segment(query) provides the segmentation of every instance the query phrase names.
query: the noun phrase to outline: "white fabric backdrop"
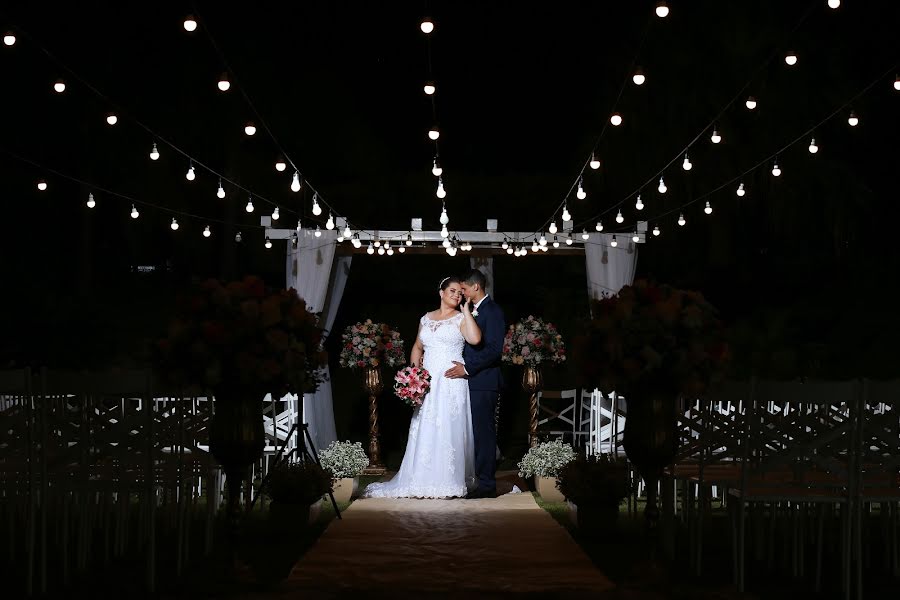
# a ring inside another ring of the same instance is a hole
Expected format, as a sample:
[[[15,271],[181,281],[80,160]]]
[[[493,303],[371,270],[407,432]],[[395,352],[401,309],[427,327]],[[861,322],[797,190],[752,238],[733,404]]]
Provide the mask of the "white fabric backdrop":
[[[637,260],[637,244],[633,243],[627,236],[619,236],[617,247],[610,247],[611,235],[607,234],[601,234],[599,243],[591,241],[585,244],[585,256],[589,295],[591,299],[600,299],[604,297],[617,294],[622,287],[633,283]]]

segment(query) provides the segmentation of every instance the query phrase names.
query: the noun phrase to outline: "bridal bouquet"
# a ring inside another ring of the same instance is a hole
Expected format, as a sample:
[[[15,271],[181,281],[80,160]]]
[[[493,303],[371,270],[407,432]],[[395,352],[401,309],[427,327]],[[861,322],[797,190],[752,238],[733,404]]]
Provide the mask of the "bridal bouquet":
[[[373,322],[369,318],[364,322],[348,326],[342,336],[342,348],[339,361],[341,366],[353,369],[371,367],[377,367],[383,364],[392,367],[397,367],[406,363],[404,348],[404,343],[399,333],[386,324]]]
[[[556,327],[551,323],[545,323],[542,319],[529,315],[525,320],[510,326],[505,337],[502,358],[503,362],[532,367],[536,367],[546,362],[561,363],[566,360],[566,350],[564,342]]]
[[[410,366],[399,371],[395,376],[394,391],[397,396],[406,403],[414,408],[422,405],[425,395],[429,392],[430,388],[431,376],[426,369],[414,366]]]

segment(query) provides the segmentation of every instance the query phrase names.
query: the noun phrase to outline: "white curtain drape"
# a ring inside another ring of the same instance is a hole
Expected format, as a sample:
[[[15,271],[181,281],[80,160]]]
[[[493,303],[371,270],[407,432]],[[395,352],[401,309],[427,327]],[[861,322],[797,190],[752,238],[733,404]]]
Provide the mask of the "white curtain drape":
[[[629,240],[618,240],[618,246],[613,248],[610,244],[612,236],[608,234],[600,234],[598,242],[591,241],[585,244],[585,255],[589,298],[594,299],[600,299],[607,296],[615,295],[624,286],[633,283],[637,260],[637,245]]]
[[[493,257],[489,256],[485,257],[480,257],[472,256],[470,259],[471,268],[480,270],[485,276],[487,283],[486,290],[496,302],[497,299],[494,280]]]

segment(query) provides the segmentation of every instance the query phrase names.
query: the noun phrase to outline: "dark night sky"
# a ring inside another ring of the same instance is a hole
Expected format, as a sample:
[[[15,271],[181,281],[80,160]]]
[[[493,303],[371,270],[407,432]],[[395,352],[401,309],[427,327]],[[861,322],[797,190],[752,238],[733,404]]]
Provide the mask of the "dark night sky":
[[[430,170],[433,148],[426,136],[432,110],[420,87],[428,77],[425,40],[417,25],[426,11],[437,22],[432,47],[448,208],[455,227],[482,229],[491,216],[506,230],[538,228],[561,202],[600,132],[643,37],[637,59],[649,78],[642,88],[627,84],[617,106],[626,124],[606,131],[598,148],[605,167],[586,176],[587,200],[569,203],[577,223],[619,202],[673,158],[747,82],[761,107],[751,115],[739,100],[718,122],[726,142],[714,147],[705,136],[690,150],[694,168],[688,175],[676,163],[667,173],[668,194],[661,199],[651,185],[644,194],[647,218],[700,196],[748,168],[815,124],[900,59],[896,33],[900,4],[891,0],[848,2],[833,12],[823,0],[695,1],[672,2],[668,20],[652,17],[654,2],[555,2],[527,8],[520,2],[319,2],[238,4],[226,9],[223,3],[23,3],[0,10],[0,28],[19,31],[16,47],[0,47],[4,125],[0,142],[4,205],[2,255],[6,325],[22,327],[62,308],[52,297],[81,298],[81,308],[122,293],[137,305],[194,276],[263,273],[273,285],[282,283],[282,254],[263,250],[261,230],[252,230],[266,204],[257,199],[254,215],[245,214],[246,193],[230,189],[224,202],[215,198],[216,178],[199,167],[195,183],[184,180],[189,161],[161,143],[158,163],[147,158],[154,137],[136,124],[138,120],[194,157],[282,207],[283,223],[292,224],[298,211],[309,223],[309,193],[292,194],[288,174],[273,170],[279,147],[262,131],[248,140],[242,126],[254,116],[237,87],[223,95],[214,86],[224,64],[205,31],[210,31],[244,90],[301,171],[339,212],[362,228],[405,228],[415,215],[436,229],[440,207]],[[893,71],[853,105],[863,122],[851,131],[843,113],[814,132],[822,150],[811,158],[804,140],[780,156],[784,177],[774,183],[766,167],[745,178],[751,193],[739,202],[731,187],[711,197],[716,213],[706,218],[699,203],[686,210],[689,226],[676,232],[675,213],[659,223],[665,234],[641,250],[640,273],[697,287],[739,310],[742,304],[723,290],[730,285],[759,286],[758,277],[803,276],[823,290],[859,285],[859,264],[887,268],[896,256],[888,226],[897,220],[895,181],[900,93],[892,90]],[[177,234],[167,228],[172,216],[146,207],[136,222],[127,217],[131,204],[99,191],[93,212],[83,205],[91,186],[78,186],[12,157],[10,153],[139,200],[223,221],[209,241],[199,235],[206,221],[183,218]],[[111,107],[46,56],[45,48],[120,107],[120,123],[111,129],[103,118]],[[175,279],[134,279],[132,265],[171,263]],[[537,281],[560,276],[552,260],[535,260]],[[418,261],[423,277],[461,262],[438,257],[429,267]],[[199,14],[200,30],[188,35],[180,24],[192,12]],[[70,86],[63,96],[51,92],[52,82],[62,75]],[[787,68],[782,55],[791,48],[799,54],[799,65]],[[627,225],[634,220],[633,199],[623,205]],[[35,180],[48,178],[50,191],[38,195]],[[376,264],[371,257],[359,257],[355,269]],[[237,228],[245,234],[242,246],[232,242]]]

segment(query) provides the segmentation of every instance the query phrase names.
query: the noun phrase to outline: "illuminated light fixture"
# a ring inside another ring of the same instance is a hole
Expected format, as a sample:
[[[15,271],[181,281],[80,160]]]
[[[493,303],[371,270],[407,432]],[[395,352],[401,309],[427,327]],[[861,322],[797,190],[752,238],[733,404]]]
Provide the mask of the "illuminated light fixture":
[[[900,75],[897,75],[893,84],[894,89],[898,91],[900,91]]]
[[[219,199],[224,199],[225,197],[225,192],[223,187],[221,178],[220,177],[218,188],[216,194]]]
[[[789,51],[785,57],[785,63],[789,66],[793,66],[797,64],[798,58],[795,52]]]
[[[265,240],[265,244],[264,244],[266,249],[271,249],[272,247],[272,243],[270,240],[268,236],[266,236]]]
[[[198,26],[196,19],[192,15],[188,15],[185,19],[183,23],[184,29],[188,32],[192,32],[196,30]]]
[[[423,33],[428,34],[432,33],[434,29],[434,24],[429,17],[425,17],[420,24],[420,29]]]
[[[318,216],[322,214],[322,210],[318,202],[317,192],[315,192],[312,201],[312,211],[313,215]]]
[[[782,172],[776,160],[771,171],[773,176],[778,177],[780,176]]]
[[[96,204],[94,197],[92,193],[89,193],[89,196],[86,205],[89,208],[93,208],[97,205]]]
[[[245,133],[248,136],[254,136],[257,130],[253,122],[251,121],[246,124],[244,129]]]
[[[666,18],[669,14],[669,9],[664,1],[658,2],[655,10],[656,14],[659,18]]]
[[[692,168],[692,164],[690,161],[687,153],[685,153],[684,161],[682,166],[685,171],[690,171]]]
[[[812,138],[810,143],[808,149],[811,154],[815,154],[817,153],[819,148],[818,147],[816,143],[815,138]]]
[[[632,235],[632,240],[634,243],[638,243],[640,240],[640,236],[636,233]]]
[[[577,191],[576,196],[579,200],[583,200],[585,199],[587,195],[583,188],[583,185],[582,178],[579,178]],[[568,219],[563,219],[566,220]]]
[[[250,197],[249,196],[247,206],[246,204],[245,209],[247,213],[251,213],[254,211],[254,207],[252,201],[252,197]]]
[[[448,229],[447,229],[446,225],[442,225],[442,227],[440,233],[441,237],[444,238],[444,242],[445,240],[446,242],[449,235]]]
[[[712,214],[713,210],[709,201],[707,201],[704,210],[705,214],[709,215]]]
[[[555,248],[559,248],[560,244],[558,240],[557,236],[554,236],[553,241],[553,247]]]
[[[443,185],[442,178],[439,178],[437,187],[436,194],[437,198],[442,199],[446,197],[446,192]]]
[[[658,226],[654,226],[652,233],[655,236],[659,236],[661,232]]]
[[[643,202],[642,201],[641,194],[638,194],[635,206],[636,210],[643,210],[644,206],[645,206]]]
[[[848,124],[852,127],[856,127],[859,123],[859,119],[855,112],[856,111],[851,111],[849,116],[848,119]]]
[[[46,181],[41,179],[42,180],[38,180],[37,185],[37,189],[40,191],[46,191],[48,187],[48,185]]]
[[[584,228],[582,235],[581,234],[582,239],[586,241],[589,240],[590,236],[590,234]]]
[[[106,122],[111,126],[116,125],[118,121],[117,114],[116,116],[113,112],[107,114],[106,118]]]
[[[754,110],[757,106],[757,101],[753,96],[749,96],[745,103],[746,107],[750,110]]]
[[[194,168],[192,165],[192,161],[189,166],[189,168],[185,176],[188,181],[194,181],[196,177]]]
[[[614,126],[618,126],[622,124],[623,120],[623,119],[620,113],[617,112],[612,114],[610,118],[610,123]]]
[[[667,187],[664,181],[664,177],[660,177],[658,188],[659,193],[663,194],[667,192]]]
[[[432,174],[437,177],[441,177],[443,170],[436,156],[433,162]]]
[[[242,235],[240,231],[236,233],[235,238],[235,242],[236,242],[240,243],[242,240]]]
[[[602,232],[603,230],[604,229],[601,221],[598,221],[595,227],[596,231],[598,232]]]
[[[139,212],[134,204],[132,204],[132,208],[130,214],[131,218],[136,220],[139,216]]]
[[[351,229],[348,224],[347,226],[346,224],[343,233],[343,237],[348,238],[346,239],[351,239],[353,235]]]
[[[7,31],[3,38],[3,43],[7,46],[13,46],[16,42],[16,37],[12,31]]]
[[[151,151],[149,155],[150,159],[155,161],[159,159],[160,155],[157,146],[157,145],[154,141]]]
[[[552,221],[549,227],[549,233],[554,234],[558,232],[558,228],[555,221]]]
[[[574,241],[571,235],[570,233],[565,240],[566,245],[570,246],[573,245]]]
[[[434,82],[430,81],[425,83],[423,90],[426,95],[432,95],[435,93],[436,89]]]
[[[275,166],[276,171],[279,172],[283,172],[285,171],[287,166],[285,161],[283,158],[279,157],[276,161]]]
[[[177,231],[179,227],[179,225],[175,217],[174,219],[173,217],[170,227],[173,231]]]
[[[371,241],[370,242],[370,243],[366,250],[367,254],[372,255],[374,254],[375,250]]]
[[[719,144],[722,140],[722,137],[717,130],[717,129],[714,128],[713,132],[710,138],[711,142],[715,144]]]
[[[295,171],[294,176],[293,174],[292,181],[290,187],[291,191],[295,192],[299,192],[302,186],[301,185],[298,171]]]
[[[211,235],[211,231],[209,226],[207,225],[203,231],[202,234],[204,237],[209,238]]]
[[[446,210],[446,207],[443,207],[442,210],[439,220],[439,222],[443,225],[445,225],[449,223],[449,217]]]
[[[411,235],[412,234],[408,234],[405,244],[410,247],[413,245],[413,241]]]
[[[65,83],[61,78],[54,83],[53,88],[57,93],[63,93],[66,89],[66,85]]]
[[[679,226],[683,226],[686,224],[686,220],[684,218],[683,214],[680,214],[677,222]]]
[[[329,230],[333,230],[335,227],[335,223],[333,217],[331,213],[329,213],[329,215],[328,219],[326,223],[326,229]]]
[[[624,222],[624,218],[621,212],[621,210],[619,210],[616,217],[616,222],[620,224]]]
[[[611,245],[613,247],[617,247],[618,243],[615,235],[612,236]]]
[[[566,205],[564,203],[564,205],[561,217],[563,221],[564,222],[568,222],[572,220],[572,218],[571,214],[568,210]]]
[[[276,206],[272,213],[271,218],[273,221],[277,221],[280,217],[280,213],[279,208],[280,207]]]
[[[601,164],[600,160],[595,153],[592,152],[591,158],[589,163],[590,169],[596,170],[600,168]]]
[[[830,8],[835,9],[839,8],[841,3],[840,0],[828,0],[827,4]]]
[[[745,187],[743,182],[741,182],[738,187],[736,191],[737,196],[742,197],[746,194]]]
[[[636,69],[634,74],[632,78],[634,84],[640,86],[644,84],[646,79],[642,69],[639,65]]]
[[[435,141],[440,137],[440,133],[436,125],[429,130],[428,135],[429,139],[433,141]]]
[[[319,226],[317,224],[314,234],[316,238],[321,237],[322,234]]]
[[[231,85],[227,72],[223,72],[220,77],[217,83],[218,89],[223,92],[227,92],[230,89]]]

